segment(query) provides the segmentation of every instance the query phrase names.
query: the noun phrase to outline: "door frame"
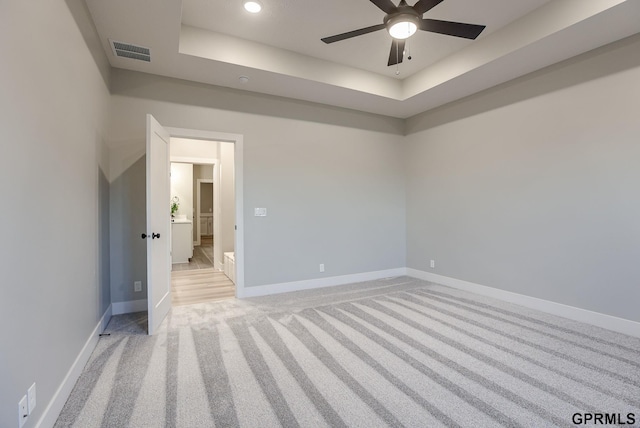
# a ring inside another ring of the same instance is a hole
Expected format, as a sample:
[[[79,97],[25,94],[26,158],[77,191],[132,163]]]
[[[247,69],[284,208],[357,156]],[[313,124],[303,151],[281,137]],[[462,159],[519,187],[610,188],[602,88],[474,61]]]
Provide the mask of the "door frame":
[[[201,214],[201,184],[205,183],[209,183],[214,184],[214,179],[202,179],[198,178],[200,179],[196,179],[196,217],[197,221],[196,236],[196,245],[201,245],[201,224],[200,220]],[[214,215],[214,223],[217,217],[219,217],[218,213],[219,209],[216,198],[215,185],[212,186],[213,190],[213,208],[212,215]],[[215,232],[214,234],[214,246],[215,244]],[[213,229],[217,229],[215,225]],[[214,166],[214,172],[215,170],[215,164]],[[215,171],[214,176],[215,178]]]
[[[234,169],[235,197],[235,226],[236,224],[234,247],[235,256],[236,278],[235,290],[236,297],[244,295],[244,210],[243,187],[243,134],[238,134],[226,133],[185,128],[165,127],[172,138],[183,138],[199,140],[226,142],[234,144]],[[216,182],[214,169],[214,187]],[[214,198],[216,193],[214,189]]]

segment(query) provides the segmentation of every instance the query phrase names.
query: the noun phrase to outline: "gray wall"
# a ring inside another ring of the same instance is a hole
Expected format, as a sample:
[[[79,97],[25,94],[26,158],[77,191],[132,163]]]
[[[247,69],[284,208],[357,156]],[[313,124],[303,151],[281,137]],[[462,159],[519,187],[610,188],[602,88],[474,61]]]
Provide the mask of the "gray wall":
[[[196,178],[201,179],[213,179],[213,165],[194,165],[194,181]],[[195,192],[195,187],[194,190]]]
[[[0,83],[0,127],[1,131],[0,182],[3,208],[0,223],[0,339],[0,427],[18,427],[17,403],[34,381],[37,385],[37,407],[27,421],[26,428],[35,426],[99,321],[107,304],[108,291],[100,285],[105,279],[106,247],[99,242],[107,231],[104,205],[108,196],[100,169],[108,171],[108,160],[102,148],[110,95],[105,82],[109,68],[99,68],[93,56],[105,57],[93,31],[91,25],[83,1],[0,1]]]
[[[120,302],[146,299],[147,282],[146,259],[146,241],[141,238],[141,234],[146,232],[146,155],[139,159],[121,175],[113,180],[110,187],[111,247],[111,290],[112,302]],[[142,280],[142,292],[134,292],[134,281]]]
[[[410,120],[406,123],[411,133],[406,139],[407,191],[407,261],[409,267],[624,318],[639,321],[640,281],[640,203],[637,196],[640,179],[640,121],[637,116],[640,111],[640,37],[626,40]],[[429,269],[430,259],[436,260],[436,269]]]
[[[165,126],[243,134],[244,142],[245,286],[253,286],[403,267],[406,263],[404,173],[401,132],[403,121],[340,109],[184,82],[178,80],[119,70],[113,70],[110,136],[113,140],[143,147],[145,135],[145,113],[151,113]],[[253,217],[254,207],[267,207],[268,217]],[[321,274],[317,268],[320,263],[326,264],[326,272]],[[132,257],[131,250],[125,250],[124,258]]]

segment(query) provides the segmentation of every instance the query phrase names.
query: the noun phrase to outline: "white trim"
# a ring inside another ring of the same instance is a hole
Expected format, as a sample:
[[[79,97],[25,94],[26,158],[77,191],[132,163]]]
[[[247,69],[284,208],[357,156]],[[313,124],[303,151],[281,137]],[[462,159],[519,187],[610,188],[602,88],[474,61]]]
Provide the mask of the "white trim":
[[[416,278],[436,283],[457,289],[471,292],[481,295],[494,298],[576,321],[582,322],[635,337],[640,337],[640,323],[634,321],[550,301],[503,290],[453,278],[419,270],[407,268],[407,275]]]
[[[216,239],[220,239],[221,235],[221,197],[220,199],[221,191],[221,176],[220,174],[221,166],[219,163],[214,164],[214,170],[213,174],[214,178],[213,203],[214,208],[213,227],[213,242],[214,246],[213,250],[213,262],[215,267],[217,259],[220,265],[222,258],[222,245],[215,245]],[[237,197],[237,193],[233,196]]]
[[[148,311],[148,299],[141,299],[141,300],[118,302],[112,303],[112,315],[117,315],[129,313]]]
[[[73,363],[42,414],[42,415],[35,425],[37,428],[44,427],[53,427],[83,370],[98,342],[99,334],[103,332],[105,327],[108,323],[112,313],[112,304],[107,309],[90,334],[83,347]]]
[[[215,158],[191,157],[170,156],[170,162],[180,163],[201,164],[216,164],[219,160]],[[169,130],[172,128],[165,127],[165,129]],[[172,138],[175,138],[172,133]]]
[[[235,179],[236,229],[234,250],[236,261],[236,297],[242,297],[244,288],[244,210],[243,187],[243,135],[210,131],[182,128],[164,127],[173,138],[184,138],[234,143],[234,169]],[[214,170],[214,185],[220,181],[215,178],[218,172]],[[219,231],[214,224],[214,235]],[[219,219],[219,215],[214,217],[214,223]],[[214,190],[214,196],[220,192]]]
[[[266,285],[243,288],[241,293],[237,290],[238,298],[244,298],[262,296],[297,291],[342,285],[380,279],[406,275],[406,268],[391,269],[338,276],[283,283],[270,284]]]
[[[204,179],[198,178],[196,185],[196,222],[197,220],[196,229],[196,245],[201,245],[201,217],[213,217],[213,212],[207,214],[203,216],[201,213],[201,183],[211,183],[213,190],[214,179]],[[214,213],[216,206],[216,198],[212,195],[213,209]],[[215,169],[216,164],[214,164],[212,169],[216,170]],[[211,192],[215,194],[214,190]]]
[[[171,169],[170,154],[170,146],[171,134],[150,114],[146,114],[146,227],[155,229],[159,237],[161,232],[165,236],[164,240],[154,244],[151,239],[147,239],[147,289],[148,335],[154,335],[171,308],[171,299],[165,301],[164,297],[155,305],[157,294],[162,291],[159,287],[166,289],[166,293],[171,293],[171,238],[172,226],[170,214],[165,205],[161,207],[162,211],[156,211],[157,207],[153,204],[159,202],[153,198],[159,197],[166,201],[171,199],[170,186],[170,173]],[[158,171],[152,169],[152,165],[160,166],[157,159],[153,161],[152,148],[158,149],[162,148],[162,176],[157,176]],[[153,183],[159,178],[166,182],[161,185]],[[155,231],[147,230],[147,235]],[[163,307],[159,304],[163,302],[167,302]],[[161,147],[162,142],[167,145]],[[190,235],[189,242],[193,239]]]

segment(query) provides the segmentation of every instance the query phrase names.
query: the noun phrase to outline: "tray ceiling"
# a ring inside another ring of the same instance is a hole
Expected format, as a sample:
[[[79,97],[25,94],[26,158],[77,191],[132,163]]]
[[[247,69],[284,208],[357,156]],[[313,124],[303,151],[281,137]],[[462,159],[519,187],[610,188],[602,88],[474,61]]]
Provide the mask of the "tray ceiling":
[[[332,105],[395,117],[406,118],[603,45],[640,32],[640,3],[636,0],[518,0],[445,0],[424,15],[428,18],[487,25],[486,29],[475,41],[419,31],[407,42],[413,59],[387,68],[391,38],[384,30],[328,45],[319,40],[323,37],[381,23],[385,14],[368,0],[262,0],[264,12],[254,15],[244,11],[241,0],[87,0],[87,4],[112,66],[166,76]],[[114,55],[110,40],[151,48],[151,62],[145,62]],[[248,82],[242,83],[240,76],[249,77]]]

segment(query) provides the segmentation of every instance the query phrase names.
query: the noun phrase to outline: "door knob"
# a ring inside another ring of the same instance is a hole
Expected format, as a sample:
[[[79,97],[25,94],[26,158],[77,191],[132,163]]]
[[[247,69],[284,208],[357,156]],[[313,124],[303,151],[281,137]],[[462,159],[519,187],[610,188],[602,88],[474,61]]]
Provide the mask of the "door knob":
[[[142,233],[141,236],[142,239],[146,239],[150,237],[150,236],[145,233]]]
[[[157,233],[152,233],[152,239],[160,238],[160,234],[159,233],[155,234]]]

